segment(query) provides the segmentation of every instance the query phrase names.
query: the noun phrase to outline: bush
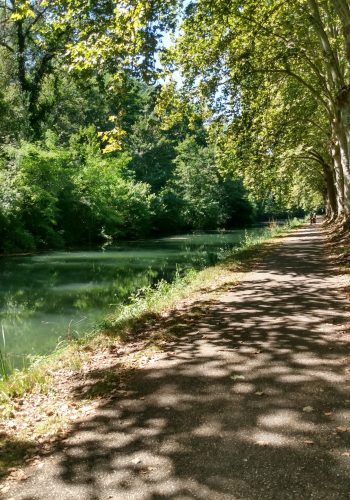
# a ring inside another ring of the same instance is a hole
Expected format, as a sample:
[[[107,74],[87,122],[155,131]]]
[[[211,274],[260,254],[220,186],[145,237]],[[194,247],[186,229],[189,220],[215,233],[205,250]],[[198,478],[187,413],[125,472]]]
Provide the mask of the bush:
[[[23,143],[18,147],[7,147],[0,166],[0,251],[5,252],[61,247],[65,244],[73,245],[98,243],[106,239],[125,238],[145,236],[150,230],[152,215],[152,205],[154,198],[148,185],[125,177],[124,172],[130,160],[129,156],[124,153],[113,157],[106,157],[101,154],[94,127],[90,128],[77,135],[67,148],[56,146],[56,137],[50,132],[43,143]]]

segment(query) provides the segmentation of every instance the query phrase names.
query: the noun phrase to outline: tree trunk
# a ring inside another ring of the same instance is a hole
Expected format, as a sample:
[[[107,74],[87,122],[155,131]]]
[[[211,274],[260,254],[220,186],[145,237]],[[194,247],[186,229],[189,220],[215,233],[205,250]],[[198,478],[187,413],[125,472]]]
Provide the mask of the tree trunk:
[[[332,167],[328,164],[324,164],[324,169],[326,185],[326,207],[327,217],[331,222],[336,218],[338,214],[337,195],[334,176]]]
[[[333,162],[334,182],[334,189],[336,196],[336,203],[337,207],[336,212],[339,217],[343,217],[344,213],[344,180],[342,166],[341,158],[341,154],[339,144],[336,138],[332,142],[331,149],[331,153]]]
[[[350,63],[350,10],[349,6],[347,2],[343,0],[333,0],[333,3],[338,16],[341,23],[344,41],[345,53],[349,65]]]
[[[338,131],[339,142],[341,151],[344,182],[344,212],[346,220],[350,221],[350,97],[349,90],[347,87],[346,92],[346,97],[342,103],[341,113],[340,114],[341,122],[341,126]]]

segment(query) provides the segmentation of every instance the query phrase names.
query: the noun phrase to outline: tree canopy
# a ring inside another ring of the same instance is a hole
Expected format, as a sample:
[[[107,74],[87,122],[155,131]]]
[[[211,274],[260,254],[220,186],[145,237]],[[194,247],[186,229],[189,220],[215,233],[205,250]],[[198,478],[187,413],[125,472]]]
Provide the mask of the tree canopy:
[[[255,217],[293,213],[325,207],[330,220],[350,221],[350,29],[350,3],[345,0],[252,1],[197,0],[188,2],[129,0],[0,0],[0,175],[3,180],[0,190],[0,214],[1,250],[95,243],[107,239],[138,237],[162,232],[233,226],[249,222]],[[164,36],[170,33],[173,42],[164,47]]]
[[[349,218],[349,50],[350,44],[348,31],[350,7],[346,0],[323,1],[301,0],[294,2],[267,1],[261,2],[248,1],[214,2],[199,0],[188,4],[183,17],[177,42],[169,57],[180,65],[190,87],[212,107],[215,124],[215,135],[221,127],[221,141],[226,163],[230,162],[243,173],[248,186],[258,179],[258,187],[265,189],[270,180],[277,190],[293,200],[296,192],[310,193],[308,204],[317,193],[325,197],[329,216]]]

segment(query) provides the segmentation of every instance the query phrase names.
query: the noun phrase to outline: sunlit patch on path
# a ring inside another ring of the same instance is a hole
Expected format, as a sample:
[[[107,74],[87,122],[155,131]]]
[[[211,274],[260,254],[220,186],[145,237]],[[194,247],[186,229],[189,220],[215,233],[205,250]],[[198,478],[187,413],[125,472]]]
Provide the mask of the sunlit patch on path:
[[[325,256],[323,239],[319,229],[305,227],[289,237],[237,286],[211,303],[197,302],[195,317],[183,310],[165,320],[168,330],[176,332],[176,337],[169,344],[164,356],[138,370],[131,382],[130,393],[101,407],[97,413],[76,427],[57,453],[45,461],[43,468],[30,470],[31,478],[10,492],[14,499],[159,499],[163,498],[184,499],[348,499],[350,491],[350,374],[348,361],[350,343],[347,331],[348,311],[343,286]]]

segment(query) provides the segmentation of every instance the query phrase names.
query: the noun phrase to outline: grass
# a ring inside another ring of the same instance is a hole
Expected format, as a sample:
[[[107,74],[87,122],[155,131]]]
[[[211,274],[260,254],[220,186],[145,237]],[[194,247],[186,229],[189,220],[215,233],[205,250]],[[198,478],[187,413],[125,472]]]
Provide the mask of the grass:
[[[2,380],[7,380],[9,375],[9,370],[7,361],[6,356],[6,354],[2,352],[1,348],[0,351],[0,376]]]
[[[161,280],[153,287],[146,287],[131,296],[129,304],[119,307],[114,314],[106,317],[96,330],[79,339],[72,340],[58,346],[55,352],[48,356],[38,358],[28,367],[23,370],[9,372],[9,366],[5,354],[0,352],[0,403],[2,403],[2,413],[5,417],[11,410],[11,399],[21,397],[28,393],[46,393],[54,389],[54,374],[62,368],[79,372],[82,366],[87,363],[91,354],[94,350],[120,342],[127,342],[131,334],[137,334],[148,322],[159,318],[162,313],[175,307],[184,300],[190,300],[194,295],[217,289],[223,290],[223,285],[228,282],[233,283],[239,280],[237,273],[245,269],[247,265],[253,266],[252,259],[261,254],[266,242],[284,234],[300,225],[302,221],[292,219],[282,226],[271,222],[268,228],[259,235],[254,236],[246,232],[245,236],[240,245],[222,254],[219,262],[214,266],[208,267],[200,271],[190,270],[183,275],[177,272],[174,279],[171,283]]]

